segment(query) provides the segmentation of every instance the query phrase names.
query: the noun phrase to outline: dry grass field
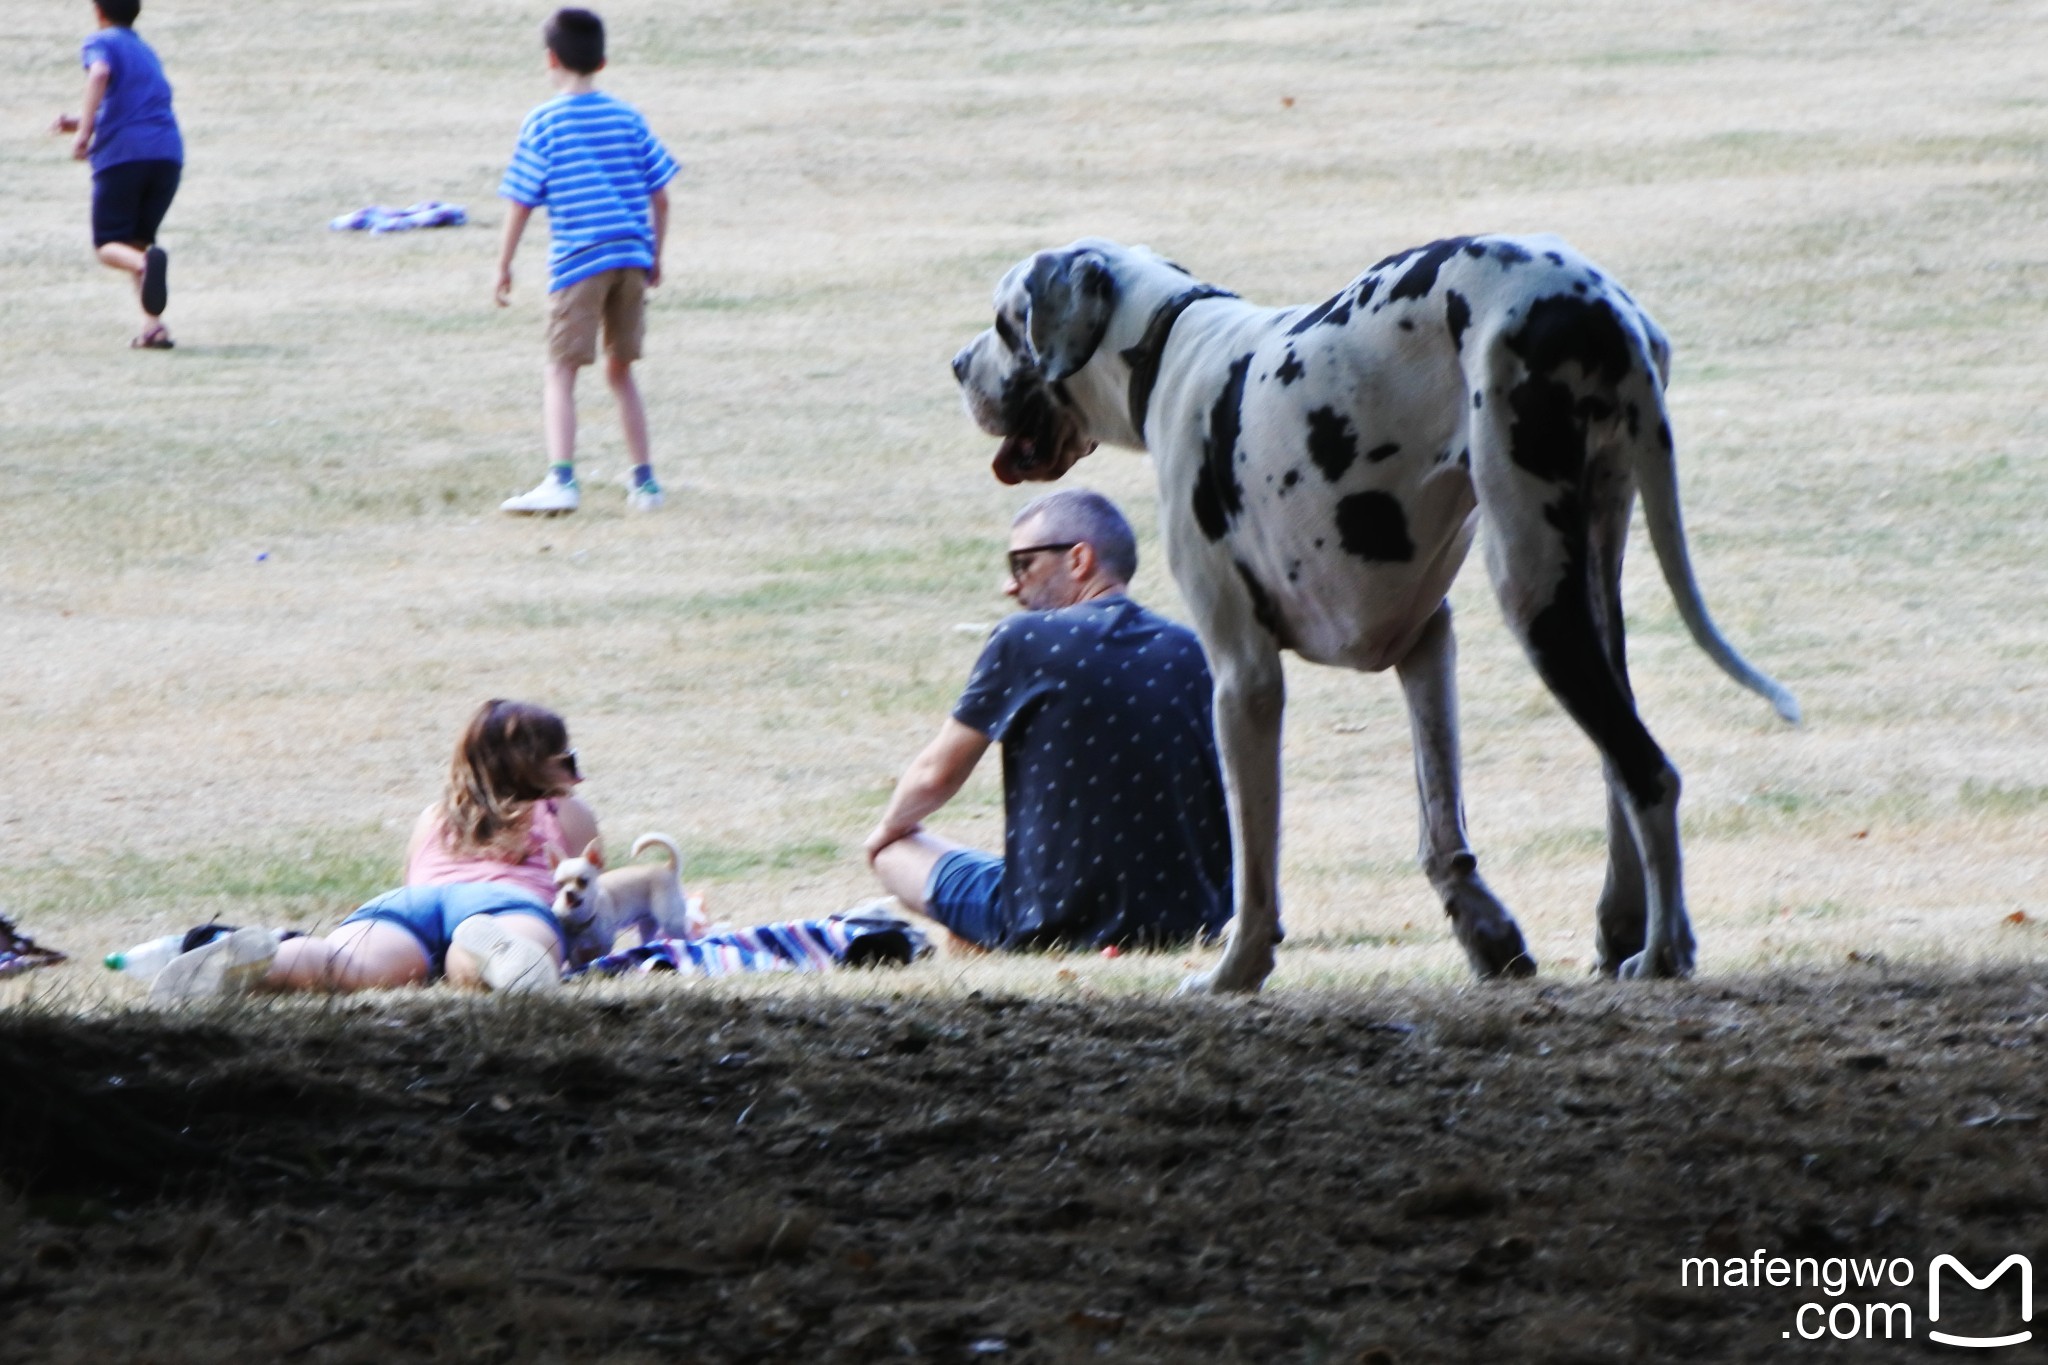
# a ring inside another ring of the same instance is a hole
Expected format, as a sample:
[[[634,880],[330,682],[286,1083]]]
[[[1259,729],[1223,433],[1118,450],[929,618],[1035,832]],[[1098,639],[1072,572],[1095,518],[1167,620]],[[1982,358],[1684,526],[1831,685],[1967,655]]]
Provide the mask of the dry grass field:
[[[1418,872],[1407,731],[1393,680],[1291,668],[1283,884],[1289,937],[1265,1005],[1190,1010],[1159,999],[1195,956],[929,962],[887,981],[600,992],[611,1046],[659,1061],[667,1027],[714,1060],[729,1012],[792,1009],[836,1040],[871,1005],[984,1039],[982,1067],[1056,1068],[1061,1032],[1323,1037],[1315,1018],[1523,1018],[1550,989],[1568,1010],[1633,1020],[1632,1076],[1725,991],[1786,1002],[1741,1022],[1824,1051],[1842,1019],[1936,980],[2026,1048],[2038,1041],[2048,805],[2048,422],[2042,403],[2048,336],[2046,5],[2027,3],[1411,4],[611,0],[612,90],[639,105],[685,166],[643,374],[668,508],[628,519],[616,422],[600,383],[584,383],[584,511],[534,523],[493,510],[538,477],[542,240],[530,235],[510,311],[490,306],[500,175],[522,112],[545,97],[534,4],[349,0],[288,10],[247,0],[151,0],[140,26],[175,81],[190,162],[170,221],[175,352],[130,353],[130,305],[88,252],[86,174],[42,128],[77,100],[87,4],[13,2],[0,97],[0,739],[0,909],[78,962],[0,984],[24,1037],[91,1015],[67,1052],[89,1080],[154,1027],[95,956],[206,919],[322,927],[388,884],[462,717],[489,694],[538,699],[567,715],[608,836],[672,831],[715,914],[742,922],[820,913],[870,894],[857,849],[899,768],[945,714],[1000,600],[1000,545],[1021,492],[998,487],[945,369],[1009,261],[1087,233],[1145,242],[1259,302],[1312,301],[1387,252],[1455,232],[1555,230],[1622,279],[1671,334],[1680,475],[1697,571],[1729,638],[1801,697],[1807,725],[1788,731],[1691,647],[1641,541],[1628,577],[1632,662],[1644,716],[1685,774],[1689,896],[1702,942],[1702,982],[1633,995],[1582,984],[1602,861],[1596,761],[1507,639],[1477,566],[1458,587],[1470,824],[1487,877],[1520,916],[1546,975],[1497,997],[1472,990]],[[34,1200],[7,1215],[46,1256],[0,1286],[36,1315],[35,1359],[260,1359],[360,1320],[366,1324],[294,1359],[470,1358],[448,1335],[381,1335],[386,1318],[295,1296],[339,1262],[314,1254],[284,1290],[296,1334],[250,1337],[248,1303],[213,1322],[176,1246],[123,1283],[182,1330],[96,1339],[68,1274],[109,1230],[57,1235]],[[366,1095],[411,1084],[347,1050],[388,1021],[440,1058],[517,1050],[526,1032],[435,993],[350,1007],[278,1003],[168,1027],[167,1071],[305,1050]],[[995,1358],[1274,1359],[1462,1359],[1427,1316],[1380,1334],[1339,1315],[1275,1335],[1145,1336],[1138,1297],[1129,1334],[1017,1337]],[[543,1257],[561,1301],[520,1337],[478,1336],[476,1358],[583,1359],[631,1346],[653,1358],[824,1359],[810,1337],[571,1334],[550,1316],[605,1297]],[[1137,597],[1177,615],[1142,456],[1104,448],[1069,476],[1120,499],[1142,531]],[[343,211],[431,197],[468,204],[470,228],[372,238],[325,229]],[[843,1358],[959,1357],[985,1325],[962,1307],[941,1327],[859,1338]],[[940,824],[992,845],[1001,803],[992,763]],[[753,1302],[680,1262],[607,1289]],[[1314,1169],[1369,1211],[1394,1176],[1346,1179],[1364,1158]],[[1049,1014],[1011,1039],[975,1020],[991,998]],[[304,1173],[260,1125],[192,1122]],[[1528,1097],[1576,1083],[1516,1037]],[[1967,1131],[1994,1164],[2037,1128],[1998,1124]],[[1668,1359],[1663,1339],[1590,1330],[1600,1350]],[[1880,1121],[1819,1091],[1810,1127]],[[1287,1299],[1284,1282],[1237,1277],[1246,1304]],[[859,1225],[868,1213],[791,1194],[819,1217]],[[1446,1094],[1485,1079],[1436,1053]],[[733,1256],[787,1271],[772,1235]],[[1645,1080],[1626,1102],[1671,1106],[1678,1090]],[[1561,1321],[1593,1289],[1551,1280]],[[1340,1124],[1372,1123],[1369,1095],[1346,1095]],[[207,1215],[229,1238],[254,1195]],[[1638,1167],[1624,1199],[1664,1198]]]

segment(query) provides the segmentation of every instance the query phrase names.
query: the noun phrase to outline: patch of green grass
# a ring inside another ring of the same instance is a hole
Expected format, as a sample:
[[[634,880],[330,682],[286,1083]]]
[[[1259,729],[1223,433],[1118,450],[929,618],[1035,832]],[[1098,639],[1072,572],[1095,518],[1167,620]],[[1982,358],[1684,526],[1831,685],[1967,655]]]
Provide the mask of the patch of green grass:
[[[2006,784],[1970,779],[1963,783],[1958,794],[1959,803],[1968,811],[2005,816],[2027,814],[2048,806],[2048,785]]]
[[[685,858],[686,875],[693,878],[725,879],[766,871],[813,870],[833,865],[849,855],[839,841],[822,838],[810,838],[763,848],[716,846],[687,850]]]
[[[399,882],[399,850],[391,832],[373,824],[349,827],[305,831],[257,848],[220,850],[195,856],[151,856],[118,852],[107,858],[53,860],[30,867],[11,903],[21,913],[60,921],[78,914],[141,909],[169,912],[182,909],[203,917],[261,923],[351,909]]]

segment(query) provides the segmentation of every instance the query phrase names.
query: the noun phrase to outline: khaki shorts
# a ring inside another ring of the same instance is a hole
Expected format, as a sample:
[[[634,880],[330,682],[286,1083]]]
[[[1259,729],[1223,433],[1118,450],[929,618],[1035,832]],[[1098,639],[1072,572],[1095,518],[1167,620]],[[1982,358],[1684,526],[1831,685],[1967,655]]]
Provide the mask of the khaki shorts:
[[[601,321],[608,356],[627,364],[641,358],[644,330],[647,271],[637,268],[622,268],[601,272],[551,294],[547,334],[547,355],[551,363],[579,366],[593,363]]]

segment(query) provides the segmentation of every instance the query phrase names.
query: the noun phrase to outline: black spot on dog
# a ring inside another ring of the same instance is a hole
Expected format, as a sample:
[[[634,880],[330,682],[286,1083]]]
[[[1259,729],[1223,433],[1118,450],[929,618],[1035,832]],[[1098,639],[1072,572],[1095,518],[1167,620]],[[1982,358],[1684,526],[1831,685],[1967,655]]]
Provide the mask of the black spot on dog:
[[[1473,409],[1478,410],[1483,407],[1483,394],[1475,391],[1473,395]]]
[[[1604,282],[1604,276],[1596,269],[1588,266],[1587,273],[1587,279],[1590,284],[1597,286]]]
[[[1495,243],[1492,249],[1496,260],[1502,265],[1504,269],[1530,262],[1533,258],[1527,251],[1515,243],[1503,241]]]
[[[1370,267],[1370,273],[1379,273],[1405,262],[1427,248],[1413,246],[1383,258]]]
[[[1552,250],[1544,253],[1545,258],[1554,265],[1561,267],[1564,263],[1564,259],[1559,252]]]
[[[1556,482],[1576,484],[1585,462],[1585,434],[1575,414],[1574,394],[1565,383],[1547,378],[1532,376],[1509,391],[1508,400],[1512,418],[1510,455],[1516,464],[1537,477]]]
[[[1364,308],[1369,304],[1375,292],[1380,281],[1378,276],[1368,276],[1360,287],[1356,300],[1357,307]]]
[[[1566,493],[1544,509],[1545,518],[1568,549],[1568,558],[1551,602],[1534,616],[1527,627],[1528,650],[1540,674],[1567,711],[1595,743],[1639,808],[1654,805],[1676,794],[1676,773],[1639,719],[1626,674],[1621,638],[1603,640],[1594,615],[1593,592],[1604,590],[1590,574],[1586,512],[1576,493]]]
[[[1434,286],[1441,267],[1467,245],[1470,239],[1461,237],[1438,241],[1420,249],[1419,256],[1390,289],[1387,296],[1388,303],[1408,298],[1420,299],[1427,296]]]
[[[1415,324],[1412,319],[1404,318],[1398,323],[1399,328],[1405,332],[1413,332],[1415,329]]]
[[[1385,443],[1375,447],[1367,452],[1365,457],[1368,463],[1380,463],[1400,453],[1401,448],[1398,443]]]
[[[1457,462],[1461,468],[1469,471],[1471,464],[1471,455],[1469,447],[1461,450]]]
[[[1269,593],[1242,561],[1234,561],[1234,566],[1250,600],[1255,620],[1278,640],[1283,639],[1283,628],[1276,608]]]
[[[1470,325],[1471,311],[1468,301],[1457,291],[1451,290],[1446,293],[1446,318],[1455,350],[1462,353],[1462,337]]]
[[[1244,388],[1252,357],[1249,353],[1232,362],[1225,385],[1212,406],[1208,430],[1204,441],[1202,465],[1198,473],[1191,506],[1199,527],[1211,542],[1221,539],[1233,518],[1243,510],[1242,490],[1234,470],[1236,447],[1241,428],[1241,408]]]
[[[1290,347],[1282,363],[1274,373],[1284,386],[1291,384],[1305,375],[1305,368]]]
[[[1290,583],[1298,583],[1301,563],[1298,559],[1290,561],[1287,571],[1287,578]]]
[[[1282,491],[1293,488],[1300,480],[1301,476],[1299,468],[1289,468],[1282,477]]]
[[[1324,544],[1323,538],[1318,537],[1313,540],[1314,548],[1319,549],[1323,548]]]
[[[1579,295],[1585,295],[1589,292],[1589,288],[1587,284],[1583,282],[1575,282],[1573,286],[1574,292]]]
[[[1313,309],[1289,328],[1288,335],[1297,336],[1311,328],[1324,323],[1341,326],[1350,320],[1350,303],[1345,293],[1339,293]]]
[[[1325,406],[1308,413],[1308,433],[1307,446],[1310,457],[1329,482],[1336,482],[1357,459],[1358,450],[1356,433],[1345,416],[1331,407]]]
[[[1463,249],[1466,255],[1474,259],[1483,259],[1487,253],[1487,246],[1477,242],[1468,242]]]
[[[1394,563],[1411,561],[1416,550],[1409,535],[1404,511],[1398,499],[1384,492],[1370,491],[1346,496],[1338,504],[1334,515],[1343,550],[1367,561]]]
[[[1587,379],[1611,385],[1621,382],[1637,360],[1628,336],[1612,308],[1603,300],[1589,301],[1556,294],[1539,300],[1530,307],[1526,321],[1505,339],[1509,348],[1522,359],[1531,376],[1552,376],[1566,363],[1577,363]]]

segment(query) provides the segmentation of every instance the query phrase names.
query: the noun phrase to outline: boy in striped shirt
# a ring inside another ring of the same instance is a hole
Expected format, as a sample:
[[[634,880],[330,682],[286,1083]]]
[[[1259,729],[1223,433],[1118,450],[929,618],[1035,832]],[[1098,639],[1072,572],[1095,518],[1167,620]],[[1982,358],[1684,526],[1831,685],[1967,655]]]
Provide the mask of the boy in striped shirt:
[[[594,88],[594,74],[605,66],[603,21],[586,9],[557,10],[544,27],[547,70],[560,94],[528,114],[499,192],[509,202],[495,291],[498,306],[509,305],[514,256],[533,208],[548,207],[551,233],[547,357],[544,373],[543,416],[550,471],[538,487],[500,505],[504,512],[557,514],[575,511],[580,499],[573,466],[576,429],[574,394],[578,369],[594,362],[600,322],[605,338],[607,381],[617,400],[630,456],[628,507],[647,511],[660,506],[663,495],[652,473],[645,410],[630,367],[642,352],[645,289],[659,285],[668,211],[667,184],[680,170],[635,109]]]

